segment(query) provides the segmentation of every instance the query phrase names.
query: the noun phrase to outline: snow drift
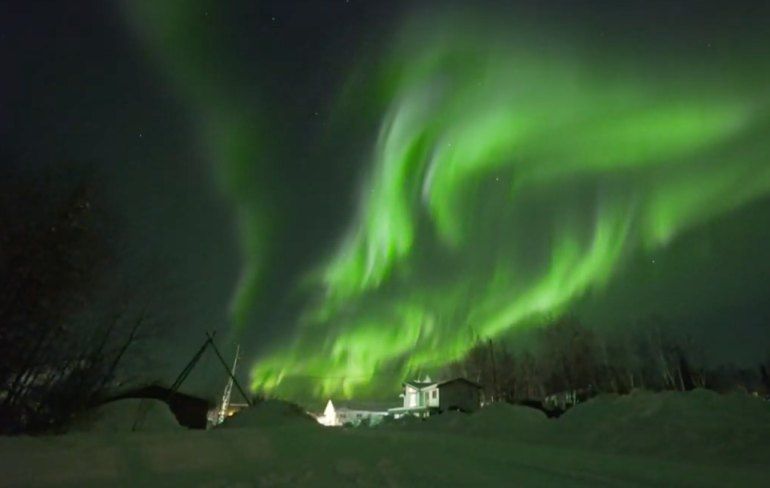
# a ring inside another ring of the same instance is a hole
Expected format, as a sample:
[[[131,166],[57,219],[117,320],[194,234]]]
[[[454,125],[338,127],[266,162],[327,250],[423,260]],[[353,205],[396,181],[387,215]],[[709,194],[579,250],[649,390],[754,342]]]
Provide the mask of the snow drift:
[[[424,421],[414,419],[408,422],[387,424],[387,428],[409,431],[432,431],[478,437],[500,439],[523,443],[582,449],[696,462],[701,461],[728,461],[743,464],[763,464],[770,458],[770,402],[745,394],[721,395],[709,390],[697,389],[690,392],[661,392],[635,391],[628,395],[602,395],[574,407],[557,419],[548,419],[542,411],[527,407],[500,403],[485,407],[473,414],[449,412],[431,417]]]
[[[268,400],[227,420],[221,429],[204,430],[168,429],[170,422],[144,423],[144,432],[129,432],[137,399],[105,406],[101,424],[85,433],[36,437],[0,437],[0,471],[3,483],[12,486],[481,486],[696,486],[700,487],[745,486],[766,486],[770,473],[766,460],[770,450],[770,405],[747,395],[721,396],[704,390],[685,393],[657,393],[639,392],[625,396],[604,395],[580,405],[558,419],[547,419],[540,411],[506,404],[491,405],[473,414],[448,413],[425,420],[373,428],[323,428],[294,404]],[[146,419],[171,420],[167,409],[159,408]],[[106,429],[114,435],[100,435]]]
[[[221,424],[220,428],[260,428],[292,425],[313,427],[314,426],[319,426],[315,419],[308,414],[298,405],[284,401],[271,399],[263,401],[249,408],[244,409],[226,420]]]
[[[120,433],[136,431],[151,432],[159,432],[179,430],[184,429],[179,424],[167,404],[159,400],[145,399],[123,399],[110,402],[94,408],[86,412],[74,422],[72,430],[76,432],[115,433]]]
[[[721,395],[709,390],[697,389],[690,392],[653,392],[637,391],[627,395],[602,395],[570,410],[557,420],[558,428],[554,433],[583,447],[620,452],[693,460],[714,459],[739,461],[743,463],[766,463],[770,456],[770,402],[745,394]]]

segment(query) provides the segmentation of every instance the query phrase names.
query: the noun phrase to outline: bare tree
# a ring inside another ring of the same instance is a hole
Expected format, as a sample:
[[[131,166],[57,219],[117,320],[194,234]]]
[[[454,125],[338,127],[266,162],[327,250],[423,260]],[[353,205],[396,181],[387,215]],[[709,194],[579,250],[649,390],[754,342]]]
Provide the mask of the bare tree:
[[[0,431],[9,432],[44,430],[64,425],[77,410],[87,407],[113,379],[117,369],[136,340],[145,320],[136,319],[133,309],[115,309],[94,313],[94,293],[100,286],[110,251],[95,210],[95,186],[92,181],[84,179],[70,185],[59,182],[48,184],[44,181],[17,181],[3,189],[0,204],[0,223],[5,231],[2,237],[0,254]]]

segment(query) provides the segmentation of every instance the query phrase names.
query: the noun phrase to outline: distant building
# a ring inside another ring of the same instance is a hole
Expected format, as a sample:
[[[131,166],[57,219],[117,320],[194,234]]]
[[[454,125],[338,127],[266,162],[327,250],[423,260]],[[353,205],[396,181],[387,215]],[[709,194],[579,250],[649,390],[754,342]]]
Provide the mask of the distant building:
[[[323,414],[316,417],[317,421],[323,425],[328,426],[359,425],[363,424],[370,425],[375,425],[381,422],[388,414],[388,406],[372,403],[340,402],[336,405],[329,399]]]
[[[559,410],[564,411],[578,403],[577,391],[573,390],[569,390],[548,395],[543,399],[542,404],[543,408],[547,410]]]
[[[423,417],[428,416],[432,413],[438,413],[451,410],[470,412],[477,410],[480,406],[480,396],[481,385],[464,378],[456,378],[449,380],[437,382],[431,381],[429,377],[421,381],[408,381],[403,383],[404,390],[403,397],[403,406],[387,410],[395,419],[408,415]]]
[[[596,393],[592,386],[589,385],[589,387],[564,391],[550,394],[545,397],[542,402],[542,406],[545,411],[565,411],[570,408],[593,397]]]
[[[404,388],[403,399],[403,406],[397,407],[369,402],[339,402],[335,405],[329,398],[323,413],[314,417],[321,424],[326,426],[361,425],[376,425],[388,417],[398,419],[407,416],[427,417],[431,414],[452,410],[471,412],[477,410],[480,406],[481,392],[481,385],[464,378],[456,378],[444,381],[433,381],[428,377],[420,381],[407,381],[402,384]]]

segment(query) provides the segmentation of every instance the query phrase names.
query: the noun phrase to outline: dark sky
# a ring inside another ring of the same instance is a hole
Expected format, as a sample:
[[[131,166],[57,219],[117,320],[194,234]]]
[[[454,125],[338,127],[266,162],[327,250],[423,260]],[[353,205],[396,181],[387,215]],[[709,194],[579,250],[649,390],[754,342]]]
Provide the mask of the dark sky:
[[[142,45],[130,34],[118,2],[31,2],[21,1],[1,2],[0,53],[4,64],[0,105],[2,165],[33,176],[61,168],[85,166],[99,174],[108,215],[120,222],[119,250],[121,263],[107,272],[118,275],[141,274],[131,283],[161,280],[165,302],[159,320],[164,329],[152,367],[168,378],[182,368],[203,340],[205,329],[227,333],[230,321],[228,309],[237,281],[240,260],[232,209],[213,183],[211,165],[196,140],[194,121],[157,68],[147,58]],[[248,79],[256,79],[285,103],[273,119],[272,135],[290,147],[299,147],[292,139],[314,138],[321,128],[313,113],[328,109],[333,86],[343,80],[346,63],[372,40],[367,25],[392,10],[333,2],[234,2],[233,7],[220,13],[230,28],[227,41],[237,45]],[[287,252],[274,258],[290,268],[307,264],[321,236],[344,226],[352,198],[344,196],[360,173],[359,168],[334,168],[334,159],[323,165],[297,150],[289,150],[291,164],[275,163],[275,184],[294,194],[289,200],[282,244]],[[275,328],[258,334],[258,343],[281,332]],[[322,219],[306,218],[301,214],[319,211],[327,215]],[[276,292],[282,291],[284,271],[278,274]],[[79,177],[62,178],[65,187]],[[311,202],[302,201],[307,192],[312,192]],[[338,222],[330,226],[328,215],[333,215]]]
[[[206,330],[217,329],[225,336],[231,325],[230,308],[242,261],[232,200],[215,184],[214,167],[200,141],[200,118],[128,24],[121,3],[100,1],[57,2],[9,0],[0,3],[0,162],[5,170],[44,175],[53,168],[85,168],[98,174],[106,209],[121,229],[114,237],[121,258],[108,272],[120,278],[146,274],[153,286],[162,288],[163,303],[157,310],[162,330],[150,370],[169,379],[195,351]],[[359,183],[368,170],[365,161],[387,102],[356,98],[373,74],[399,24],[415,8],[443,15],[461,2],[235,1],[211,10],[225,70],[235,66],[244,101],[262,106],[265,138],[261,190],[275,208],[271,250],[260,289],[244,340],[249,357],[258,354],[274,341],[294,334],[291,317],[304,298],[296,293],[295,281],[332,251],[355,214]],[[635,255],[610,284],[578,301],[574,309],[589,322],[608,327],[623,327],[652,315],[699,338],[720,361],[756,359],[770,350],[769,257],[768,252],[770,204],[766,197],[689,231],[664,251]],[[480,2],[479,10],[505,17],[513,12],[530,25],[557,25],[583,36],[602,36],[608,44],[623,43],[629,55],[650,56],[672,50],[697,57],[713,47],[724,64],[762,54],[770,10],[763,2],[666,1]],[[205,9],[218,3],[192,1],[189,9]]]

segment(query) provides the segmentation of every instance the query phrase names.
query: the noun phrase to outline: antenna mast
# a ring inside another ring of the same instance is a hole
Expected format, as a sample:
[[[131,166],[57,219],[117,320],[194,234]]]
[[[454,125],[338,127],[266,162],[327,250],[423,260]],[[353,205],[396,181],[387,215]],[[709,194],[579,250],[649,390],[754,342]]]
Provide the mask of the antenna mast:
[[[217,420],[218,425],[222,423],[227,415],[227,411],[229,406],[234,380],[233,381],[239,357],[240,346],[238,344],[232,368],[227,383],[225,387]]]

